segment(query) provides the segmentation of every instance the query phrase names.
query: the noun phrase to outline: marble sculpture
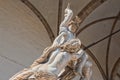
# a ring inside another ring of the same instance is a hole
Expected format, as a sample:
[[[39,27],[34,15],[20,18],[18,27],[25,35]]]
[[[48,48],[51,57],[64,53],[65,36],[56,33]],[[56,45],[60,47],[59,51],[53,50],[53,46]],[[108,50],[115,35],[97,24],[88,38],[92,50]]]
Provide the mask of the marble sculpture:
[[[61,23],[59,29],[59,35],[56,37],[51,46],[44,49],[43,54],[36,60],[33,63],[30,67],[19,72],[9,79],[10,80],[61,80],[59,76],[63,74],[61,73],[64,73],[66,65],[67,66],[69,66],[69,62],[71,61],[75,62],[74,63],[73,67],[75,67],[77,63],[78,58],[79,59],[81,60],[79,66],[80,67],[76,70],[74,70],[74,71],[77,77],[78,75],[80,76],[84,79],[82,80],[90,80],[90,78],[92,74],[92,69],[91,71],[92,64],[88,59],[88,55],[86,53],[82,48],[81,50],[81,43],[80,39],[76,38],[76,36],[75,34],[79,25],[78,24],[80,20],[79,20],[77,16],[75,20],[71,20],[73,15],[73,11],[70,9],[70,5],[68,4],[67,8],[65,10],[64,19]]]

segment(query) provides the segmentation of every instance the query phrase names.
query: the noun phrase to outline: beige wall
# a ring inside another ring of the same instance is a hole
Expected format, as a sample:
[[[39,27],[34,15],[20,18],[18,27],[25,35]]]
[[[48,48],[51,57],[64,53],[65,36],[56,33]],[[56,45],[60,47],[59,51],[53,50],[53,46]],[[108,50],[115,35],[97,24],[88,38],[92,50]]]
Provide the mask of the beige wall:
[[[14,74],[22,69],[23,69],[24,66],[22,66],[22,65],[29,66],[32,62],[40,56],[42,52],[45,47],[51,44],[51,43],[49,39],[48,35],[43,25],[42,24],[30,9],[25,6],[20,0],[0,0],[0,57],[1,55],[0,60],[0,80],[7,80]],[[15,62],[11,61],[5,58],[7,57],[8,58],[15,61],[17,62]],[[19,64],[15,64],[18,63],[20,63]]]

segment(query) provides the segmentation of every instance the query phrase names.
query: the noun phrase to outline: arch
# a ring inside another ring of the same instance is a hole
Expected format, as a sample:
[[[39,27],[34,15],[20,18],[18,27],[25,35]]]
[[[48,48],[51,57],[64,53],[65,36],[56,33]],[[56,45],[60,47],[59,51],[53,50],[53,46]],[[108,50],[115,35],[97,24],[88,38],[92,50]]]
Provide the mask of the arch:
[[[81,22],[80,21],[79,25],[84,21],[86,17],[98,7],[106,1],[107,0],[91,0],[78,14],[77,16],[80,18]]]
[[[107,80],[109,80],[109,72],[108,68],[109,64],[109,57],[110,51],[109,53],[111,44],[112,37],[111,35],[108,39],[108,41],[106,53],[106,70]],[[116,18],[113,23],[111,30],[109,34],[112,34],[114,30],[120,15],[120,12],[119,12]]]
[[[59,32],[59,27],[61,22],[62,16],[62,10],[63,0],[59,0],[58,11],[58,16],[57,29],[57,36]]]
[[[34,5],[27,0],[20,0],[28,7],[29,7],[38,18],[42,23],[43,24],[45,28],[48,33],[49,37],[51,41],[52,43],[55,37],[51,28],[50,27],[50,26],[46,20],[43,16],[37,9]]]
[[[113,80],[114,74],[117,68],[120,68],[118,65],[120,64],[120,56],[117,61],[115,63],[112,69],[112,71],[110,75],[110,80]]]
[[[78,36],[81,32],[90,27],[91,27],[91,25],[104,21],[109,20],[116,19],[117,16],[112,16],[114,17],[108,17],[99,19],[92,22],[86,25],[78,31],[76,35]]]

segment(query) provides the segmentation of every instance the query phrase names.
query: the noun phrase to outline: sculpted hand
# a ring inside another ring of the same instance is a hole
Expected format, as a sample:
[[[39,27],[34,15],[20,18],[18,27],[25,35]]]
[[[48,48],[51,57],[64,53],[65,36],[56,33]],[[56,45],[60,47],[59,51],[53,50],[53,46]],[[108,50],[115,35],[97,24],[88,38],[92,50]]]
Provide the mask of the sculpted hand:
[[[65,17],[71,15],[73,15],[73,13],[71,9],[70,8],[70,4],[68,4],[67,8],[65,10],[65,16],[64,14]]]

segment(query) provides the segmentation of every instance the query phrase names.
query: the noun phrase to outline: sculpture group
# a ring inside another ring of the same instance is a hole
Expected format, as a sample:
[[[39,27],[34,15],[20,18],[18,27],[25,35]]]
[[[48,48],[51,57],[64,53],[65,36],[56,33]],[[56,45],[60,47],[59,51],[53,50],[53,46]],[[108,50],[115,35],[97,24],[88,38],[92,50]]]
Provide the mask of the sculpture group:
[[[65,12],[64,19],[60,25],[59,30],[59,34],[55,39],[50,47],[45,48],[41,56],[36,60],[34,62],[30,67],[30,68],[25,69],[21,71],[16,74],[11,78],[8,80],[71,80],[69,79],[64,79],[60,77],[65,75],[62,75],[65,73],[67,65],[69,67],[72,67],[73,73],[77,76],[78,76],[83,80],[90,80],[92,73],[91,66],[92,68],[92,63],[88,60],[88,56],[84,50],[82,49],[81,48],[81,42],[78,38],[77,39],[75,34],[78,27],[79,20],[77,16],[75,20],[71,20],[73,13],[71,9],[69,4],[65,10]],[[76,66],[76,65],[78,65],[77,69]],[[71,64],[72,61],[72,66]]]

